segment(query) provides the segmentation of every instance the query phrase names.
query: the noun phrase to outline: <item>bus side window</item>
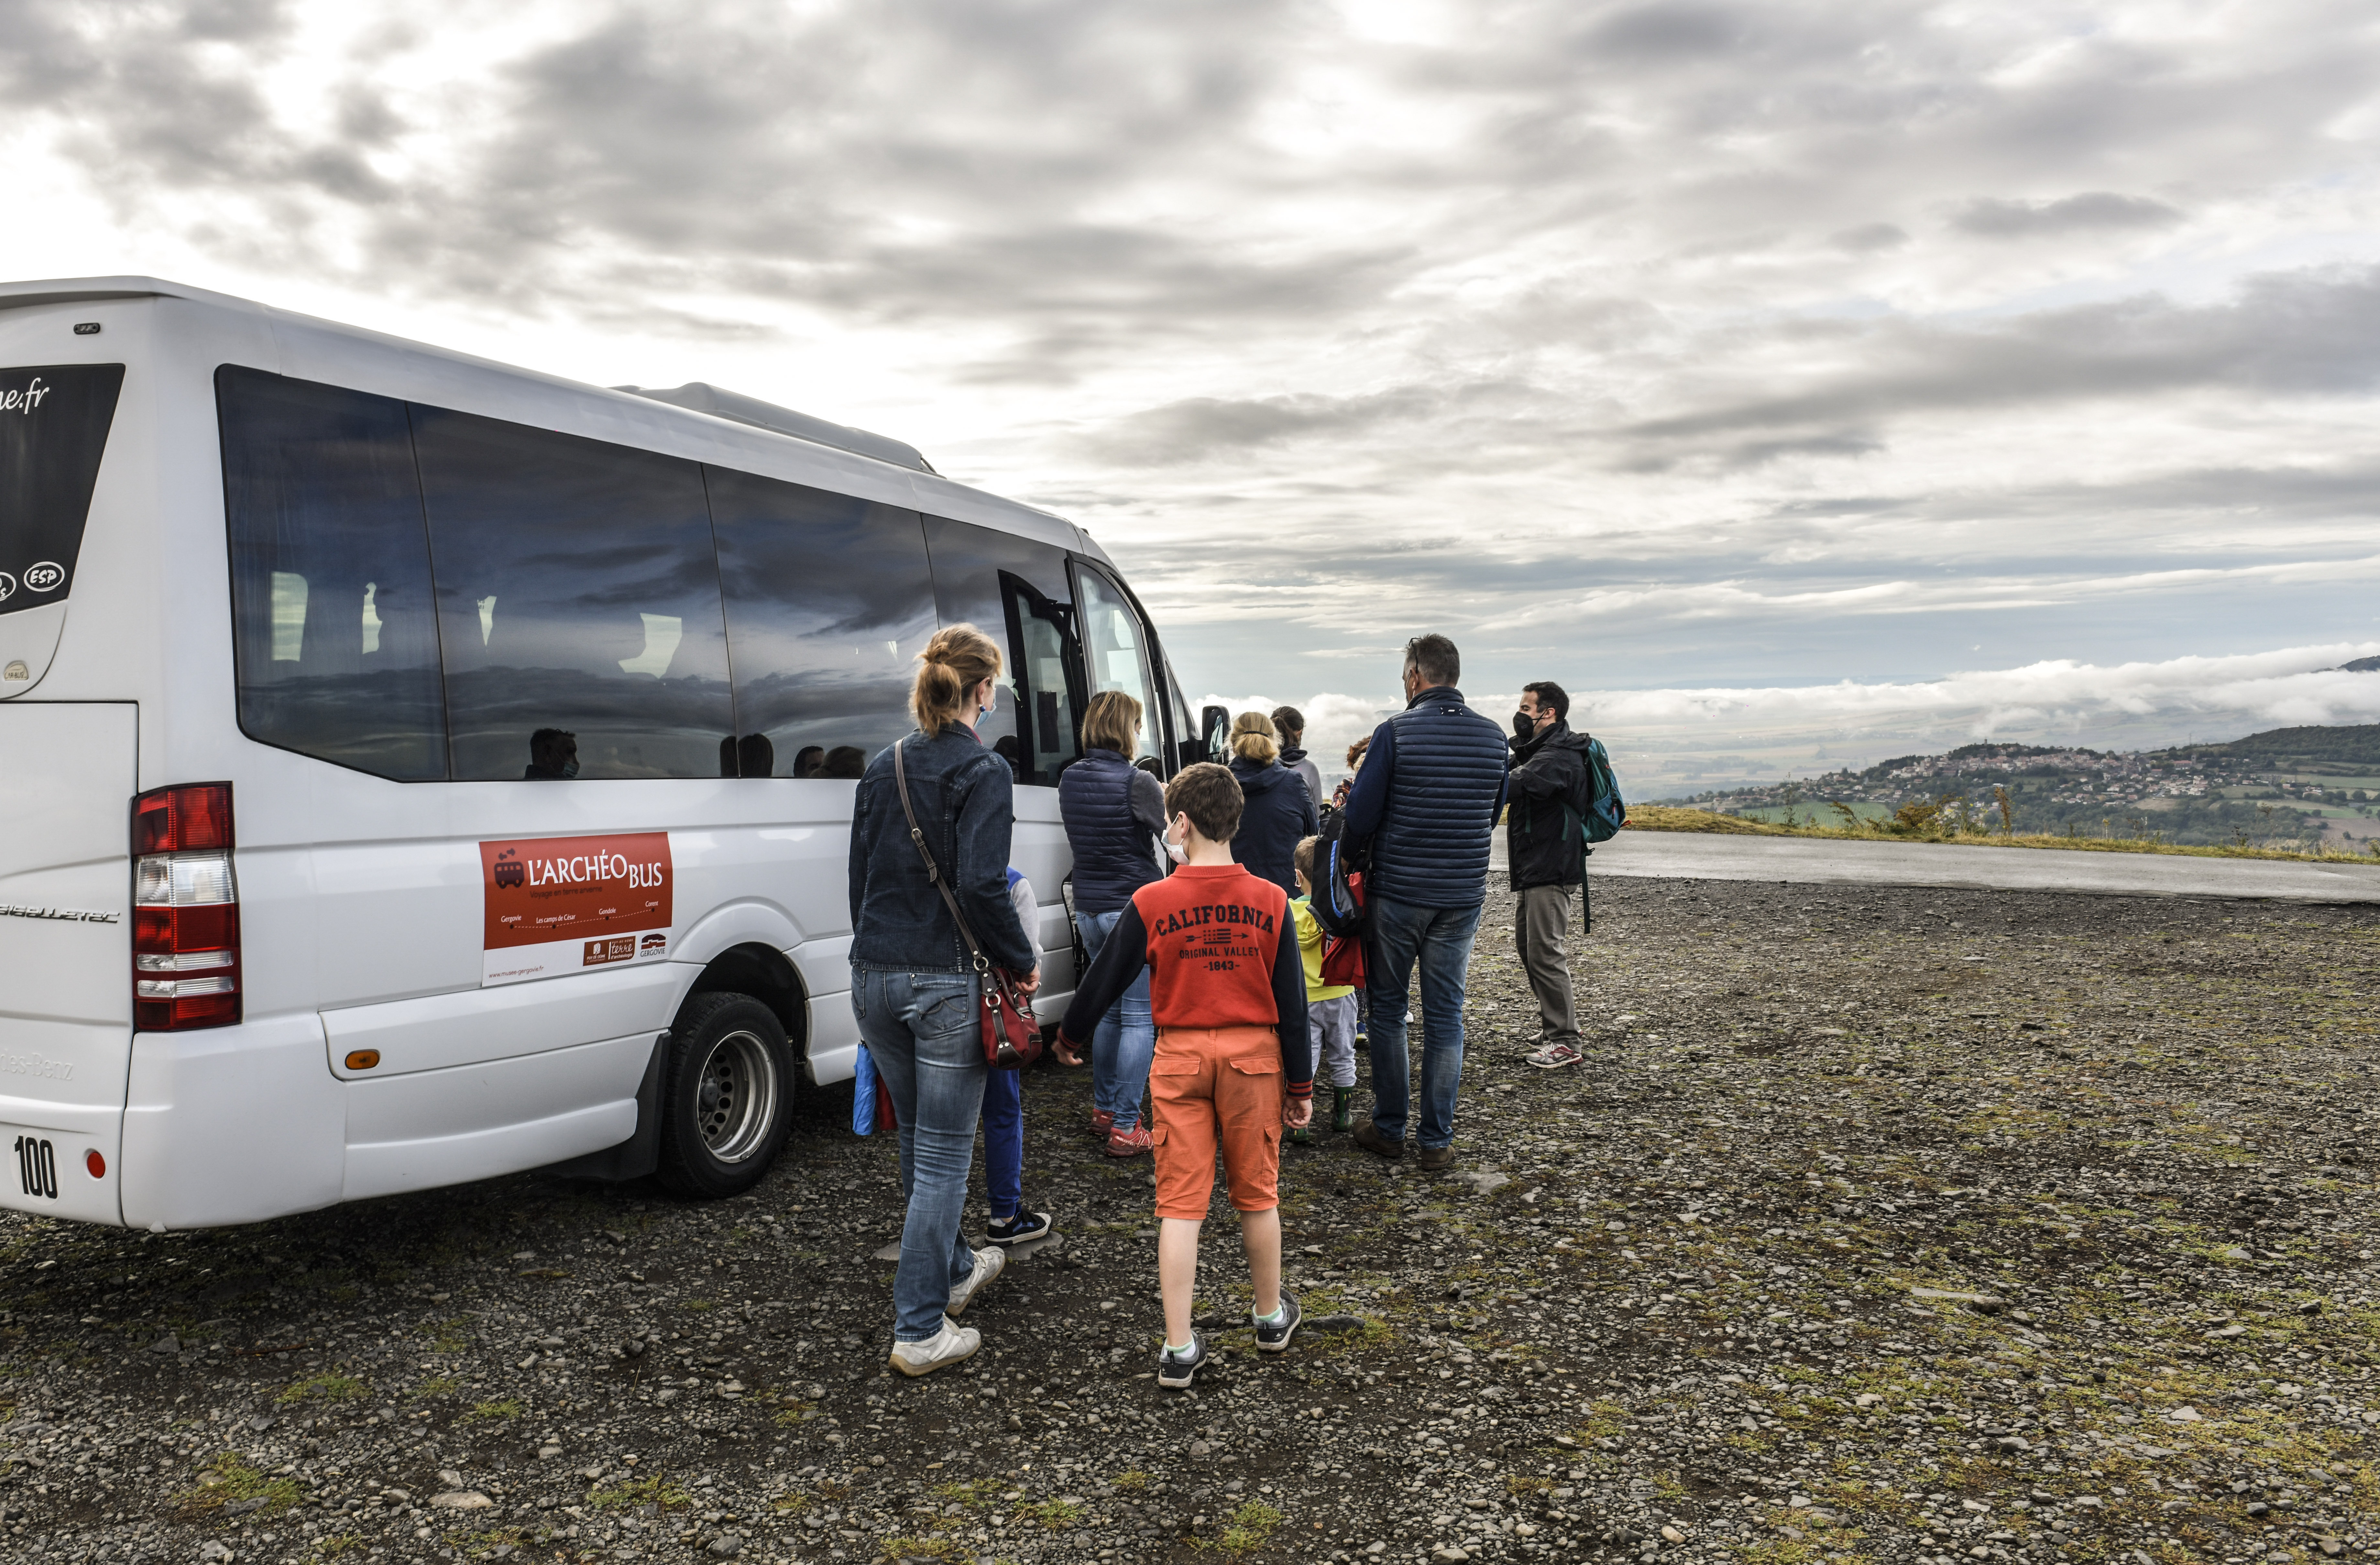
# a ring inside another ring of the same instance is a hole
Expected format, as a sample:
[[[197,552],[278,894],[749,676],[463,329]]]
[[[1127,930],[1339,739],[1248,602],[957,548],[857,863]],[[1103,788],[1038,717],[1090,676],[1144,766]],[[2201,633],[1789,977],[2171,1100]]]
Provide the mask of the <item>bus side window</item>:
[[[396,781],[439,781],[447,775],[444,712],[428,549],[405,404],[395,400],[226,365],[216,375],[232,582],[238,722],[255,740]]]
[[[1076,575],[1083,623],[1082,641],[1090,695],[1115,689],[1138,702],[1143,721],[1136,758],[1161,758],[1164,720],[1154,698],[1148,634],[1122,591],[1092,566],[1077,564]]]
[[[937,626],[921,520],[917,512],[792,483],[709,467],[705,468],[726,609],[742,775],[808,777],[856,776],[868,758],[911,730],[907,703],[918,655]]]
[[[1008,758],[1021,782],[1054,785],[1062,769],[1079,757],[1080,673],[1065,553],[1058,548],[971,524],[929,516],[925,526],[940,624],[972,623],[1002,643],[1008,664],[997,707],[978,731],[984,743]]]
[[[415,404],[411,410],[438,592],[454,777],[463,781],[545,776],[550,769],[532,757],[532,735],[545,728],[575,736],[578,776],[593,779],[718,777],[723,740],[735,733],[718,568],[700,467],[687,460]]]

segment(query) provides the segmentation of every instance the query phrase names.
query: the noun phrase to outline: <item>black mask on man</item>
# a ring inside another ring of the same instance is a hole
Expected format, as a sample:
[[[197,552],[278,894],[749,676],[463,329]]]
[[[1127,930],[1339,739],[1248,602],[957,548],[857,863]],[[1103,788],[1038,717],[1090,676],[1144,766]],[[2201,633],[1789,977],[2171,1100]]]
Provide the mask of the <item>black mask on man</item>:
[[[1526,741],[1536,734],[1536,717],[1529,713],[1516,710],[1512,717],[1512,727],[1516,738]]]

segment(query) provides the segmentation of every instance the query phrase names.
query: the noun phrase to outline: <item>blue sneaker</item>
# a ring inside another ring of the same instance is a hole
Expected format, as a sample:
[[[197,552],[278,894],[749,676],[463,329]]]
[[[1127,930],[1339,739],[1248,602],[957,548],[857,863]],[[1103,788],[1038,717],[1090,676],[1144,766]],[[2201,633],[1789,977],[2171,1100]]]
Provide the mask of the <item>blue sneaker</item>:
[[[985,1236],[990,1244],[1005,1247],[1046,1237],[1052,1232],[1051,1214],[1021,1209],[1014,1217],[1004,1221],[994,1221],[988,1224]]]

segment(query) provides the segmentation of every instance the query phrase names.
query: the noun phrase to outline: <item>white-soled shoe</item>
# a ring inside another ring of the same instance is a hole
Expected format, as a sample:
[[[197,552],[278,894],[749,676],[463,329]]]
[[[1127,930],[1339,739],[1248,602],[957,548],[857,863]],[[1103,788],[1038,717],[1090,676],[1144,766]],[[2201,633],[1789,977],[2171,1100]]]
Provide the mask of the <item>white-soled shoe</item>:
[[[980,1343],[980,1334],[976,1328],[958,1326],[945,1315],[935,1336],[917,1342],[895,1342],[890,1357],[891,1368],[909,1377],[922,1377],[946,1365],[962,1362],[975,1353]]]
[[[948,1316],[955,1317],[963,1314],[981,1290],[1002,1274],[1008,1260],[1007,1253],[999,1247],[974,1249],[975,1268],[967,1280],[951,1291],[946,1306]]]

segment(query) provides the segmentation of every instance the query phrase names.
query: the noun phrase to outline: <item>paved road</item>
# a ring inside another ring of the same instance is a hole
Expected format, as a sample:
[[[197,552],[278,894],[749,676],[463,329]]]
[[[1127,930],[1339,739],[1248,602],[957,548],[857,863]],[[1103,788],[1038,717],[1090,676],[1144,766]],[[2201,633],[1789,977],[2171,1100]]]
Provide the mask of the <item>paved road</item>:
[[[1589,873],[1607,876],[2076,892],[2089,893],[2273,899],[2330,903],[2380,902],[2380,863],[2356,865],[2009,848],[1942,843],[1869,842],[1626,831],[1596,849]],[[1500,831],[1496,867],[1503,867]]]

